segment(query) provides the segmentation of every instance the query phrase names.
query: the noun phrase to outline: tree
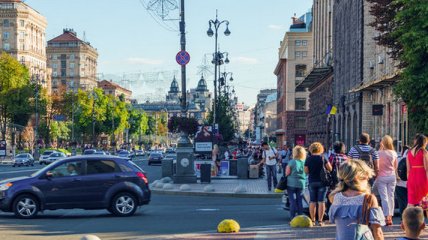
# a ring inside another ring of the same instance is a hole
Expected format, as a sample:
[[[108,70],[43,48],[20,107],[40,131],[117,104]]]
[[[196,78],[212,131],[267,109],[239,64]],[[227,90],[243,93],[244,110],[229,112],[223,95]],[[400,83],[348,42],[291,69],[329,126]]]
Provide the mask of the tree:
[[[7,123],[11,120],[11,116],[16,120],[18,114],[22,114],[22,109],[13,109],[20,106],[11,105],[10,97],[12,96],[12,91],[18,94],[15,99],[18,98],[19,103],[24,103],[25,106],[28,106],[28,89],[25,87],[30,84],[29,77],[29,71],[21,64],[14,58],[8,54],[3,52],[0,56],[0,123],[1,127],[2,139],[5,139]],[[29,115],[25,115],[26,118],[28,122]]]
[[[218,105],[217,112],[218,114],[217,119],[217,123],[219,127],[219,131],[222,136],[224,141],[230,141],[235,137],[236,129],[236,124],[234,120],[234,114],[235,116],[234,108],[231,106],[229,98],[226,96],[220,96],[218,99]],[[208,118],[210,123],[213,119],[213,114],[211,111]]]
[[[420,132],[428,132],[428,38],[427,30],[428,14],[428,2],[417,0],[368,0],[373,3],[372,10],[375,20],[372,25],[381,33],[377,39],[379,44],[383,45],[391,49],[390,55],[399,60],[402,71],[400,75],[400,80],[395,87],[394,91],[397,96],[402,98],[407,105],[409,110],[409,120],[411,128]]]

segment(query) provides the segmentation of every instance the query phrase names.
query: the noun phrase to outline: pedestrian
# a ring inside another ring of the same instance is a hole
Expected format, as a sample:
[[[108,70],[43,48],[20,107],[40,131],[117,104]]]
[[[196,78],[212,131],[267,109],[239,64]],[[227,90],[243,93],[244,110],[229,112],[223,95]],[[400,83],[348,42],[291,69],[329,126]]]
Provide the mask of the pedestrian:
[[[393,224],[392,219],[393,214],[394,216],[394,203],[396,180],[396,174],[398,162],[398,156],[394,149],[393,142],[392,138],[388,134],[382,138],[380,145],[379,156],[379,160],[375,162],[376,166],[375,169],[378,169],[377,176],[375,183],[382,203],[382,207],[386,221],[386,225],[389,226]]]
[[[348,160],[348,158],[346,154],[345,155],[346,148],[344,143],[339,141],[338,141],[333,144],[333,152],[330,154],[329,161],[332,167],[332,181],[334,188],[338,183],[338,179],[337,175],[340,165],[344,162]]]
[[[426,150],[427,144],[427,138],[422,134],[417,134],[414,140],[414,144],[412,148],[408,151],[407,158],[407,165],[408,179],[407,183],[408,195],[408,206],[416,206],[420,204],[423,198],[427,196],[428,192],[428,180],[427,178],[428,174],[428,170],[426,166],[428,166],[428,155]]]
[[[278,154],[276,150],[268,145],[265,141],[262,145],[263,152],[262,153],[262,160],[259,164],[259,166],[264,163],[266,166],[266,172],[268,187],[268,191],[271,191],[272,187],[272,181],[273,183],[273,187],[275,188],[278,182],[277,181],[277,171],[276,167],[277,163],[277,156]]]
[[[291,148],[286,145],[284,145],[282,150],[281,153],[281,165],[283,169],[283,173],[285,174],[285,172],[287,165],[292,157],[292,152]]]
[[[379,158],[378,153],[376,149],[369,145],[370,141],[370,135],[366,133],[362,133],[359,139],[359,143],[351,148],[348,154],[349,158],[354,159],[358,159],[364,161],[369,167],[373,169],[376,174],[377,171],[376,166],[377,166],[374,162],[378,160]],[[372,187],[376,176],[372,176],[374,177],[368,181]]]
[[[306,159],[305,164],[305,171],[309,176],[309,182],[310,204],[309,209],[310,213],[310,217],[314,224],[316,223],[316,217],[318,220],[318,226],[324,226],[323,219],[326,207],[325,203],[326,199],[327,187],[322,181],[320,173],[323,167],[328,171],[333,170],[328,160],[323,157],[324,149],[321,143],[315,142],[310,145],[309,150],[311,156]]]
[[[303,191],[306,185],[306,174],[304,170],[305,161],[306,157],[306,152],[304,148],[300,146],[296,146],[293,150],[292,158],[289,162],[286,168],[285,172],[285,176],[287,176],[287,191],[290,204],[290,221],[297,215],[303,215],[303,207],[302,203],[303,197]]]
[[[212,154],[213,165],[214,167],[215,175],[218,176],[220,172],[221,161],[219,155],[220,151],[219,148],[217,144],[216,143],[213,147]]]
[[[403,216],[403,220],[401,224],[401,228],[405,233],[405,237],[403,237],[396,240],[417,240],[425,228],[425,221],[424,216],[423,209],[419,207],[409,207],[404,211]]]
[[[336,240],[341,240],[356,239],[357,227],[358,224],[366,224],[365,222],[361,222],[362,215],[368,216],[368,221],[372,236],[377,240],[384,239],[381,227],[385,225],[385,220],[383,212],[379,207],[375,196],[371,194],[368,180],[372,178],[375,172],[363,161],[351,159],[351,160],[346,161],[340,166],[338,174],[339,183],[336,189],[330,194],[329,198],[332,203],[329,213],[329,218],[331,223],[336,224]],[[364,206],[364,202],[366,202],[366,206]]]
[[[403,213],[408,204],[407,197],[407,181],[405,181],[399,178],[397,178],[397,184],[395,189],[395,193],[397,201],[399,208],[400,215],[403,215]],[[404,146],[402,150],[401,158],[399,159],[398,164],[400,164],[402,160],[403,161],[405,162],[406,161],[408,152],[409,146]]]

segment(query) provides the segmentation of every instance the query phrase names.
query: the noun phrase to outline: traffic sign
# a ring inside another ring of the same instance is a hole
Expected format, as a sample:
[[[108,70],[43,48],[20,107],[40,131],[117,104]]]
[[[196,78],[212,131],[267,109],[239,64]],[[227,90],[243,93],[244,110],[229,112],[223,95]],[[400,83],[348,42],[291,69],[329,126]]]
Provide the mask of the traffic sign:
[[[190,61],[190,54],[187,52],[183,50],[179,52],[178,52],[176,56],[176,60],[179,65],[184,66],[182,65],[187,65]]]
[[[66,116],[64,115],[53,115],[53,120],[56,121],[66,121]]]

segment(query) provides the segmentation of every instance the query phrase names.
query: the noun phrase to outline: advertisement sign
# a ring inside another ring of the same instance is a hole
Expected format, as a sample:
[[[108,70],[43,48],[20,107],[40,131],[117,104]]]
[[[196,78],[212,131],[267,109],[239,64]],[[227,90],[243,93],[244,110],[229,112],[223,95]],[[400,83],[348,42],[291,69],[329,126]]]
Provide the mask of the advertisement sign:
[[[203,153],[210,154],[213,148],[213,137],[212,126],[198,126],[198,131],[195,135],[194,143],[195,145],[195,152],[198,153]]]
[[[6,141],[4,140],[0,140],[0,156],[4,156],[2,157],[6,156]]]
[[[228,161],[221,161],[220,170],[220,175],[223,176],[229,176],[230,162]]]

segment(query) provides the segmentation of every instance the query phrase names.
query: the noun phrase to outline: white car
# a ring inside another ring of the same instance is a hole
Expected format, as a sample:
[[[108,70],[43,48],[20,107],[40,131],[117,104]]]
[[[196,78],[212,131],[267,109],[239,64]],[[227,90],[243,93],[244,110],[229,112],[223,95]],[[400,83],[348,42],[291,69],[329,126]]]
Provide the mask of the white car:
[[[66,154],[65,154],[61,152],[56,152],[52,153],[45,161],[45,164],[49,164],[63,158],[66,158],[67,157]]]
[[[47,160],[52,153],[56,153],[58,151],[52,150],[47,150],[43,152],[44,153],[40,155],[40,157],[39,161],[40,165],[45,164],[47,164],[46,160]]]

